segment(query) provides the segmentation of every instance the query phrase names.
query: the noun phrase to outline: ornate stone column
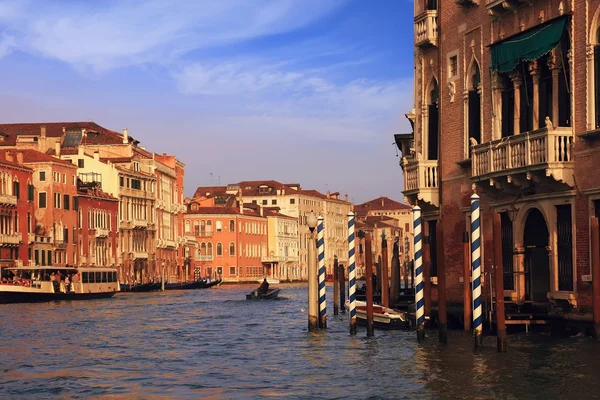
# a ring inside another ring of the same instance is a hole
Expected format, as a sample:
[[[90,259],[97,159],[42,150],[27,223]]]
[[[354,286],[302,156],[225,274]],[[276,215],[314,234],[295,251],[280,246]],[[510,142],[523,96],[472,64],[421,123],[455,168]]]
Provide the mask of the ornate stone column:
[[[492,129],[492,138],[493,140],[502,138],[502,92],[504,89],[502,78],[498,72],[494,72],[492,76],[492,88],[493,106]]]
[[[523,81],[522,78],[518,72],[513,72],[510,74],[510,78],[513,83],[514,89],[514,123],[513,127],[514,131],[513,134],[517,134],[520,133],[520,96],[521,86]]]
[[[562,69],[562,64],[560,59],[557,55],[554,49],[549,56],[547,63],[552,75],[552,121],[553,127],[558,127],[559,117],[559,75]]]
[[[529,71],[532,79],[533,85],[533,100],[532,104],[533,112],[533,130],[539,129],[539,85],[540,77],[538,64],[536,59],[529,64]]]

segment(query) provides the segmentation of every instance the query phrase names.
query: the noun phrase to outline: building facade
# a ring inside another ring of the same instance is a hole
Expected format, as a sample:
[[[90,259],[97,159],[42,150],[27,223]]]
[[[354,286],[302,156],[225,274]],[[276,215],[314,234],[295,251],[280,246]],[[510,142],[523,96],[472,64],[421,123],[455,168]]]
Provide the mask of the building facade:
[[[462,237],[469,234],[471,197],[475,192],[481,199],[482,275],[492,272],[492,215],[500,214],[505,297],[512,303],[540,305],[548,310],[555,306],[584,310],[591,305],[590,249],[598,243],[590,243],[590,217],[600,214],[600,178],[588,172],[599,164],[597,130],[600,126],[599,76],[600,70],[598,32],[600,13],[600,1],[586,0],[572,2],[556,0],[466,1],[458,2],[415,1],[415,109],[407,115],[413,126],[413,133],[395,136],[403,156],[401,163],[404,172],[404,194],[411,204],[420,206],[423,212],[425,235],[431,236],[438,223],[443,228],[444,242],[432,247],[432,255],[441,245],[447,274],[448,299],[452,302],[461,303],[463,254]]]
[[[299,258],[298,254],[299,250],[299,235],[298,222],[297,218],[284,215],[277,211],[269,210],[265,210],[265,214],[268,222],[268,240],[267,255],[263,256],[262,260],[263,264],[271,266],[271,277],[284,281],[297,281],[301,279],[300,275]]]

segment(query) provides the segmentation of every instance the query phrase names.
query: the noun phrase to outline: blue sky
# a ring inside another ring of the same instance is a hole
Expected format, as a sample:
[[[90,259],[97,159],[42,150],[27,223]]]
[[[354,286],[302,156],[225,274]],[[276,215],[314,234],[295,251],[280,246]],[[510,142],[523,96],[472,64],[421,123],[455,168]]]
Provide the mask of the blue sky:
[[[125,127],[151,151],[173,153],[186,164],[186,194],[191,195],[197,186],[213,183],[232,183],[243,180],[266,179],[301,183],[303,187],[347,193],[356,203],[383,195],[401,200],[402,176],[393,144],[393,133],[410,131],[404,115],[413,105],[413,6],[410,0],[308,0],[86,1],[0,1],[0,72],[3,84],[0,93],[0,121],[7,122],[74,121],[91,120],[117,132]]]

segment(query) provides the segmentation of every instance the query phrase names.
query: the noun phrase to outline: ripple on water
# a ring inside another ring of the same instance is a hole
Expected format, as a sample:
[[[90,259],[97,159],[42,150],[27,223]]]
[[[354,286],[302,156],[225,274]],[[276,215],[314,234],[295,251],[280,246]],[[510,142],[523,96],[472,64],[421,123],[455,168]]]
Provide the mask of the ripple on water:
[[[576,398],[582,393],[591,394],[600,392],[600,350],[596,343],[585,338],[560,339],[536,335],[514,335],[509,337],[509,353],[499,354],[495,351],[493,338],[486,338],[484,347],[478,354],[473,354],[471,336],[450,331],[448,346],[438,345],[436,332],[430,332],[424,344],[417,344],[414,332],[376,331],[375,336],[368,339],[360,326],[357,336],[349,336],[347,314],[328,315],[328,330],[316,333],[307,332],[306,287],[302,285],[282,285],[282,297],[276,301],[246,301],[245,296],[252,286],[223,286],[207,290],[171,291],[160,293],[121,293],[109,300],[31,304],[1,305],[2,337],[0,344],[0,389],[8,398],[85,398],[92,397],[125,398],[194,398],[198,397],[237,398],[275,397],[372,398],[416,399],[423,398]],[[328,300],[332,298],[331,286],[327,286]]]

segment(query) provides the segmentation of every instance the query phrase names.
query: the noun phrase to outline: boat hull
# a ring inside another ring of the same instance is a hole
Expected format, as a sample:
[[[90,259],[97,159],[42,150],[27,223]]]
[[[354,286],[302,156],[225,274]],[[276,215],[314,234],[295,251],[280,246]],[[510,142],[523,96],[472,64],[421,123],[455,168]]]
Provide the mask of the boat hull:
[[[247,294],[246,297],[247,300],[267,300],[279,298],[278,297],[280,290],[281,289],[270,289],[265,293],[258,293],[258,290],[255,290]]]
[[[88,300],[109,298],[114,296],[116,292],[83,293],[43,293],[21,292],[0,292],[0,304],[19,303],[31,303],[55,301]]]
[[[373,310],[373,325],[375,329],[390,330],[395,330],[410,329],[410,322],[405,312],[383,307],[374,303]],[[367,318],[366,303],[361,301],[356,301],[356,316],[357,324],[361,326],[367,326]],[[346,309],[349,309],[349,299],[346,302]]]

